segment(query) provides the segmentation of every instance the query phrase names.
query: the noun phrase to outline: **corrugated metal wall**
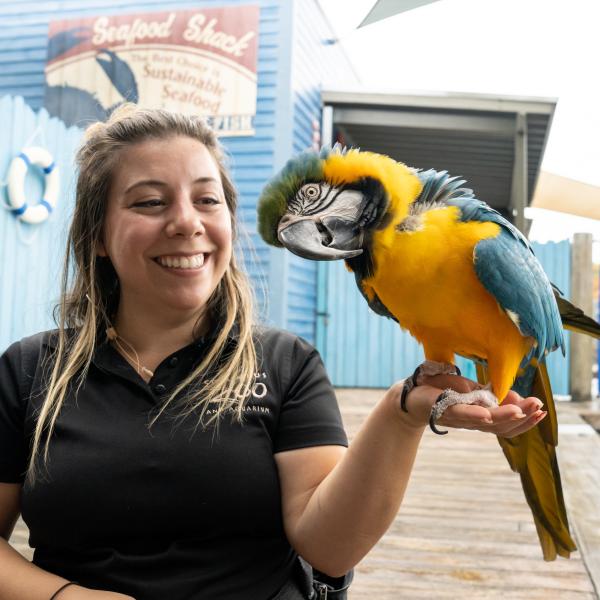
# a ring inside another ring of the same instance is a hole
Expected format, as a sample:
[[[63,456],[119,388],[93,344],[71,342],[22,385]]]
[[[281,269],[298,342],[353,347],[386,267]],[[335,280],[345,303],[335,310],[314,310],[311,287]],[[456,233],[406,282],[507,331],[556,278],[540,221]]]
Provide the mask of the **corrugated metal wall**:
[[[313,118],[320,119],[319,87],[327,72],[351,73],[349,64],[338,47],[328,54],[331,64],[311,71],[309,66],[324,58],[321,38],[331,38],[332,34],[315,0],[258,0],[251,2],[244,0],[128,0],[117,5],[111,0],[64,0],[58,3],[26,0],[17,3],[0,0],[0,95],[22,95],[27,105],[36,110],[43,105],[45,59],[49,20],[106,14],[130,13],[257,3],[261,7],[259,32],[257,112],[255,122],[256,133],[253,137],[222,138],[230,154],[230,163],[235,181],[240,193],[241,255],[254,282],[262,314],[273,324],[291,329],[313,341],[314,335],[316,272],[314,265],[288,265],[291,255],[266,247],[256,233],[256,201],[265,182],[298,149],[310,145],[305,136]],[[5,233],[0,240],[1,262],[14,263],[15,252],[31,254],[37,270],[48,272],[57,259],[47,260],[47,249],[39,243],[42,238],[54,241],[53,255],[62,252],[62,239],[52,234],[49,223],[41,226],[39,239],[25,250],[15,240],[17,224],[13,216],[5,213],[3,225]],[[21,309],[2,303],[2,323],[8,322],[0,339],[0,348],[39,326],[16,315]],[[18,151],[29,130],[19,121],[11,123],[19,134],[0,156],[5,163]],[[46,301],[46,288],[28,286],[28,299],[37,306]],[[2,272],[2,289],[15,287],[16,275],[7,265]],[[68,207],[73,201],[66,185],[61,195],[61,206]],[[47,302],[42,310],[43,318],[34,322],[45,328],[48,322]],[[63,180],[72,177],[73,170],[70,164],[65,164]],[[297,43],[303,46],[293,52],[292,45]],[[3,295],[2,300],[13,301],[12,297]],[[56,227],[62,217],[56,213]],[[63,132],[54,132],[59,140]],[[264,306],[265,296],[270,307]],[[300,288],[308,290],[306,296]]]
[[[323,356],[326,367],[334,385],[344,387],[389,387],[392,383],[409,375],[423,359],[422,347],[407,333],[402,331],[394,321],[379,316],[372,312],[356,287],[354,278],[345,268],[341,260],[319,264],[319,309],[320,315],[317,339],[317,347]],[[568,241],[557,243],[533,244],[535,252],[551,280],[568,296],[570,289],[570,246]],[[568,358],[563,358],[559,351],[552,354],[548,361],[549,372],[555,394],[568,394],[569,368]],[[475,379],[475,370],[472,362],[458,357],[458,363],[465,376]]]

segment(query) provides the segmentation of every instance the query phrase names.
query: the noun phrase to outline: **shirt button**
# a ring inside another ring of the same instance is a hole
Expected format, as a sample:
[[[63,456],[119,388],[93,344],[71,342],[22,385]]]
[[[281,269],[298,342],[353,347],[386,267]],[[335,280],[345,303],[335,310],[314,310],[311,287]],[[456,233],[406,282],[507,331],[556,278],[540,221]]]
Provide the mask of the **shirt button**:
[[[170,368],[171,367],[175,367],[178,363],[179,361],[178,357],[175,356],[170,359],[168,364]]]
[[[164,393],[166,391],[166,387],[162,384],[156,384],[158,385],[154,386],[154,392],[159,395]]]

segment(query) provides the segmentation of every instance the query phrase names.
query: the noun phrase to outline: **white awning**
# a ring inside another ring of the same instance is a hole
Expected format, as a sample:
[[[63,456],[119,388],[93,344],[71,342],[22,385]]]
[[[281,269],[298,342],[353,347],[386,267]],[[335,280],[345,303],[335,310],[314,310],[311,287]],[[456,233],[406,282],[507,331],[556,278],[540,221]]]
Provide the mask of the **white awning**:
[[[400,13],[434,2],[439,0],[378,0],[358,27],[362,27],[387,18]]]
[[[541,208],[570,214],[600,220],[600,187],[544,171],[540,175],[531,206],[535,208]]]

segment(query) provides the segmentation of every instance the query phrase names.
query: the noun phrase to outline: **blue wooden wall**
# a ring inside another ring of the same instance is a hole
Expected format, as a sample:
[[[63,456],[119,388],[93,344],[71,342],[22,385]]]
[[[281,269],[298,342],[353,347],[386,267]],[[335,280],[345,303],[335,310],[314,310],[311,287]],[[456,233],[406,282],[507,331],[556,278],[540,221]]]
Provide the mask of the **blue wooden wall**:
[[[275,169],[279,170],[290,157],[309,148],[312,143],[312,121],[321,121],[321,89],[326,86],[344,85],[351,86],[358,83],[358,79],[339,44],[327,44],[335,35],[316,0],[294,0],[286,3],[285,18],[289,20],[291,35],[289,43],[280,47],[291,67],[278,73],[280,85],[278,89],[277,110],[280,125],[277,131]],[[315,344],[316,325],[315,318],[317,299],[317,264],[312,261],[307,261],[281,249],[271,249],[269,261],[269,319],[271,323],[297,333]]]
[[[570,282],[571,274],[571,254],[569,241],[565,240],[560,242],[532,243],[533,249],[549,278],[563,293],[566,298],[570,298],[571,286]],[[548,356],[547,363],[548,369],[554,393],[560,395],[569,395],[569,379],[570,333],[565,330],[566,355],[564,357],[559,350]]]
[[[319,262],[319,271],[317,347],[322,354],[328,372],[334,385],[342,387],[364,387],[387,388],[394,382],[411,374],[415,368],[424,359],[422,347],[393,321],[377,315],[371,311],[356,286],[354,277],[346,270],[342,261]],[[550,278],[568,297],[570,290],[570,245],[567,240],[559,243],[533,244],[535,252]],[[563,357],[559,351],[552,354],[547,361],[554,394],[564,395],[569,393],[568,338],[567,334],[567,357]],[[458,357],[458,363],[465,376],[476,379],[473,362]]]
[[[52,326],[51,312],[57,299],[67,230],[67,224],[72,205],[73,175],[73,160],[75,149],[80,141],[82,133],[77,127],[67,129],[59,119],[49,117],[45,109],[35,113],[21,97],[3,96],[0,100],[0,122],[5,124],[4,135],[0,135],[0,173],[5,175],[12,159],[25,146],[42,146],[50,151],[60,170],[61,188],[59,202],[48,220],[40,225],[29,225],[19,222],[7,208],[5,189],[0,190],[0,256],[0,351],[8,346],[12,341]],[[40,198],[43,188],[41,173],[31,169],[25,181],[27,198]]]
[[[48,125],[45,111],[38,116],[25,109],[41,110],[43,101],[48,21],[104,14],[131,13],[258,3],[260,7],[257,110],[254,137],[221,138],[229,153],[233,177],[240,194],[241,243],[238,252],[252,278],[259,302],[260,313],[273,324],[288,328],[313,341],[316,300],[316,267],[264,245],[256,231],[256,201],[264,184],[296,150],[309,146],[308,132],[313,118],[320,119],[320,88],[323,82],[331,83],[349,73],[348,84],[356,81],[348,62],[338,46],[331,48],[320,42],[333,36],[316,0],[140,0],[86,0],[85,4],[78,0],[9,2],[0,1],[0,97],[21,95],[24,99],[22,117],[12,120],[6,111],[0,114],[3,123],[11,123],[10,134],[0,147],[0,181],[11,158],[31,132],[31,124],[41,119],[43,136],[54,141],[46,145],[65,163],[60,205],[53,222],[40,226],[37,238],[27,247],[17,237],[18,226],[13,216],[5,213],[0,221],[0,280],[2,291],[0,310],[0,351],[10,342],[49,324],[49,308],[57,286],[44,287],[44,275],[49,272],[48,256],[52,265],[60,264],[64,237],[56,232],[66,229],[68,211],[73,202],[72,189],[65,182],[73,170],[69,162],[80,131],[66,135],[56,124]],[[16,304],[17,288],[26,290],[27,301],[41,314],[38,320],[21,315],[21,304]],[[40,186],[33,175],[27,185]],[[0,189],[0,199],[5,202],[5,194]]]
[[[233,176],[240,193],[241,248],[237,253],[242,256],[259,292],[265,287],[264,277],[268,270],[268,251],[256,234],[255,217],[255,205],[261,187],[272,173],[275,153],[275,134],[277,130],[276,99],[280,92],[280,84],[276,76],[277,71],[290,69],[280,51],[281,46],[289,43],[289,32],[282,28],[281,14],[287,11],[286,3],[281,0],[256,0],[260,7],[257,112],[255,122],[256,136],[222,139],[229,153]],[[122,2],[111,0],[89,0],[84,3],[74,0],[65,0],[59,3],[36,1],[16,3],[0,3],[0,94],[21,94],[28,106],[37,110],[43,106],[44,78],[48,24],[50,20],[106,14],[129,13],[230,5],[251,3],[237,0],[129,0]],[[45,270],[44,261],[37,260],[35,256],[58,255],[62,250],[62,238],[41,236],[29,249],[31,259],[26,270],[36,278],[38,270]],[[18,307],[11,309],[3,305],[0,309],[0,323],[7,323],[10,315],[10,333],[0,333],[0,349],[13,340],[30,333],[30,328],[25,326]],[[8,270],[10,265],[4,268],[2,287],[14,288],[23,282]],[[72,190],[64,185],[60,203],[65,206],[72,204]],[[46,299],[48,291],[42,288],[32,293],[31,302],[37,295]],[[11,148],[11,153],[27,135],[23,133]],[[5,163],[13,156],[4,152],[0,157]],[[0,258],[0,264],[6,261],[7,253],[3,252]],[[20,122],[16,122],[13,131],[20,133]],[[3,237],[0,244],[10,244],[9,238]],[[13,230],[16,226],[14,220],[6,230]],[[258,307],[264,312],[264,302]],[[289,21],[282,26],[289,28]],[[66,216],[62,224],[66,227]]]
[[[293,111],[292,154],[295,155],[310,148],[313,143],[313,122],[321,123],[321,90],[323,86],[334,87],[338,85],[347,87],[357,83],[358,79],[342,53],[338,44],[327,43],[334,35],[316,2],[299,1],[294,4],[293,22],[291,96]],[[315,343],[316,327],[315,317],[317,300],[317,263],[303,259],[290,253],[286,253],[288,262],[287,293],[287,318],[285,327],[301,335],[312,343]]]

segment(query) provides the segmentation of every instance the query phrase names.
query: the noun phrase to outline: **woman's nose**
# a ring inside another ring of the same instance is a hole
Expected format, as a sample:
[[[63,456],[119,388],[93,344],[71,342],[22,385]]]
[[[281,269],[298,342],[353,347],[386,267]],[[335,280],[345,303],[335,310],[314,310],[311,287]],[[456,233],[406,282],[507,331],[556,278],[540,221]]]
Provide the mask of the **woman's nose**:
[[[171,207],[168,214],[168,220],[165,231],[169,237],[177,236],[188,237],[195,237],[203,234],[205,231],[200,212],[195,206],[191,199],[181,199],[174,202]]]

